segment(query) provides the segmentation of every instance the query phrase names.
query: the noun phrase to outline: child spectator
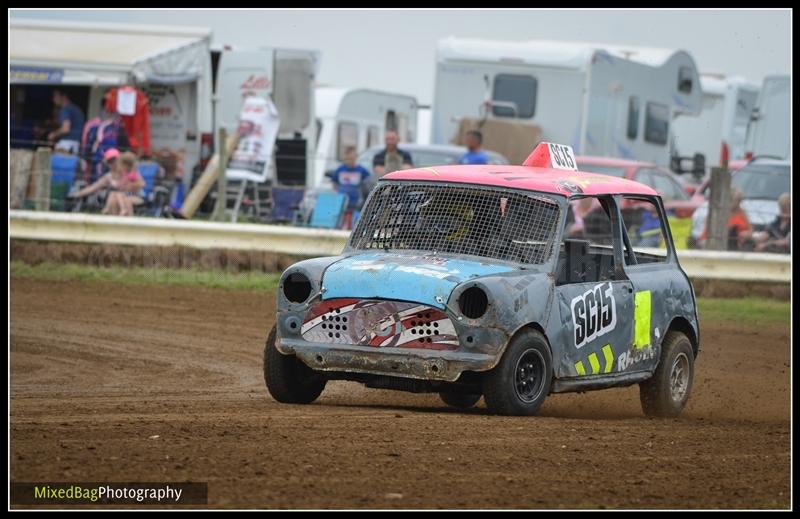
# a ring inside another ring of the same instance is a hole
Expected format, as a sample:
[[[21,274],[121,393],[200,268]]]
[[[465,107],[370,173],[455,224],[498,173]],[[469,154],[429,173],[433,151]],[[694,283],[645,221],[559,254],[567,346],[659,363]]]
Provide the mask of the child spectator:
[[[361,187],[370,176],[370,172],[362,166],[356,163],[357,156],[355,147],[349,147],[345,149],[344,163],[335,170],[331,178],[335,189],[340,193],[345,194],[348,198],[347,212],[346,219],[349,222],[352,217],[352,211],[360,209],[361,200]],[[351,227],[348,223],[347,228]]]
[[[95,182],[69,196],[77,198],[85,196],[104,188],[109,190],[105,206],[102,211],[103,214],[126,216],[133,215],[135,205],[143,204],[144,200],[141,195],[141,191],[145,183],[136,166],[136,156],[131,152],[120,153],[115,149],[108,149],[104,155],[104,162],[110,167],[109,172],[102,176]]]

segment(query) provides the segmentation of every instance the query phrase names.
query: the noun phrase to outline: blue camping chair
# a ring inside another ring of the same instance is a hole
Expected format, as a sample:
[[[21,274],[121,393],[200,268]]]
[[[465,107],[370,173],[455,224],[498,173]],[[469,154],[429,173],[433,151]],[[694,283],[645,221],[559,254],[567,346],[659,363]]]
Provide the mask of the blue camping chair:
[[[302,188],[284,187],[273,187],[271,191],[272,206],[271,217],[272,221],[277,222],[295,222],[297,218],[297,214],[305,192]]]
[[[165,209],[170,204],[171,194],[171,190],[159,183],[160,179],[163,175],[163,169],[160,164],[154,161],[147,160],[139,162],[138,169],[145,183],[142,192],[145,203],[136,208],[136,214],[141,214],[153,216],[161,216]]]
[[[327,192],[322,192],[318,194],[309,224],[310,227],[315,227],[333,229],[340,228],[346,209],[348,198],[346,194]]]
[[[79,165],[79,157],[75,155],[56,153],[51,156],[51,210],[58,211],[63,211],[65,208],[65,200],[74,182]]]
[[[160,171],[162,170],[161,166],[156,162],[150,161],[141,161],[138,166],[138,169],[145,183],[143,190],[144,198],[147,200],[153,192],[154,188],[156,187]]]

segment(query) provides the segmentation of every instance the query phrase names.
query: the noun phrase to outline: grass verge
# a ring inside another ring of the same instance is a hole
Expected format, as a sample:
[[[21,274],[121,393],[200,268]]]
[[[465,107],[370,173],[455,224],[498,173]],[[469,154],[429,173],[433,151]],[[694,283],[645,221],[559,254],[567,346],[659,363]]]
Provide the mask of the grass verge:
[[[717,298],[698,298],[698,312],[701,323],[705,321],[733,321],[745,324],[751,324],[785,322],[789,325],[791,312],[790,302],[786,301],[763,298],[755,298],[750,297],[737,299]]]
[[[219,270],[211,271],[192,269],[177,269],[134,267],[99,267],[75,264],[42,263],[37,265],[31,265],[18,261],[12,261],[10,265],[12,280],[16,278],[49,281],[105,282],[134,285],[171,285],[246,290],[273,291],[277,289],[280,274],[256,272],[231,273]]]

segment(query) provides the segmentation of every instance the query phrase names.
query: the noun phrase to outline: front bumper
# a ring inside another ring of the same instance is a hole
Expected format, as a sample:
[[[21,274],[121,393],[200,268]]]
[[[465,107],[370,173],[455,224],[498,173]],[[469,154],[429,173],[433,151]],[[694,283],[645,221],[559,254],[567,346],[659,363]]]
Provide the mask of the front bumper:
[[[493,368],[497,361],[497,355],[482,353],[467,353],[462,351],[417,349],[385,347],[379,348],[347,344],[335,344],[310,342],[303,339],[283,338],[279,336],[276,342],[277,350],[284,354],[293,354],[311,368],[318,371],[339,372],[353,372],[452,382],[457,380],[463,371],[485,371]]]

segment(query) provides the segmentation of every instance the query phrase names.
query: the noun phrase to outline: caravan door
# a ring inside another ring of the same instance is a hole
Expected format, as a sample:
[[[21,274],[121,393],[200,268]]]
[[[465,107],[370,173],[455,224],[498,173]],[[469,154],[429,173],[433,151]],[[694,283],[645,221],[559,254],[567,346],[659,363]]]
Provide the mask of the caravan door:
[[[225,50],[220,54],[216,83],[217,103],[215,113],[216,129],[223,127],[230,133],[236,130],[240,111],[246,95],[254,95],[266,99],[273,93],[274,74],[273,57],[273,50]]]

